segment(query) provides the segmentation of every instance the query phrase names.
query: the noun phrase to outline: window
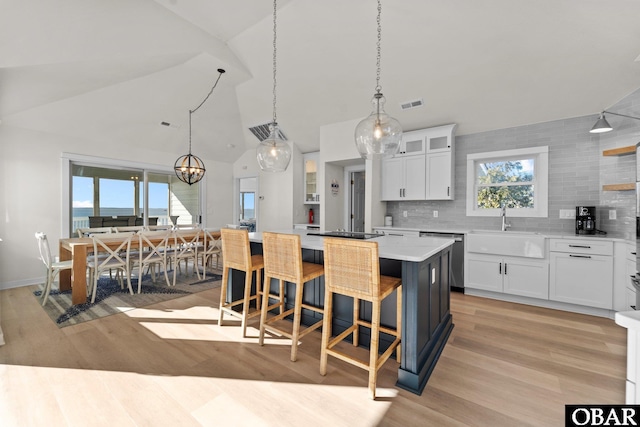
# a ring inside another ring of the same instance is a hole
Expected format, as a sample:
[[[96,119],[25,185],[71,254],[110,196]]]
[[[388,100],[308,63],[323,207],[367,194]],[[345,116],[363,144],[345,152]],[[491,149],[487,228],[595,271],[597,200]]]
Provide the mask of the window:
[[[467,216],[497,216],[503,204],[507,207],[508,215],[518,217],[548,217],[548,146],[523,149],[510,150],[473,154],[467,155]]]
[[[68,208],[63,209],[63,235],[73,235],[76,229],[89,227],[89,217],[102,216],[135,216],[136,225],[145,223],[152,224],[190,224],[200,222],[201,202],[201,183],[190,186],[180,181],[172,170],[161,170],[162,167],[127,161],[121,161],[78,155],[62,154],[64,177],[69,179],[70,185],[63,196],[63,202]]]
[[[255,219],[255,192],[240,192],[240,220],[248,220]]]

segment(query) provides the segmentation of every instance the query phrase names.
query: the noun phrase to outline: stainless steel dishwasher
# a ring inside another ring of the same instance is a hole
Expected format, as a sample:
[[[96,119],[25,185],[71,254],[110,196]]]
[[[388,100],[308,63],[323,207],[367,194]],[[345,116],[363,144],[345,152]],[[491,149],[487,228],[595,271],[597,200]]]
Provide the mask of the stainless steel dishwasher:
[[[464,293],[464,234],[440,232],[420,232],[420,237],[443,237],[453,239],[454,243],[452,247],[451,268],[450,290]]]

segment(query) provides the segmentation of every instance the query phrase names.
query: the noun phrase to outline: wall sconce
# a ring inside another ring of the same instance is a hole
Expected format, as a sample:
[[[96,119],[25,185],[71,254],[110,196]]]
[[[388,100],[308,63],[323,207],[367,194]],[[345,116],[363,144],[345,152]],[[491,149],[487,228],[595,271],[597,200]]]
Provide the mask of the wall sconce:
[[[613,129],[606,119],[604,113],[619,116],[629,118],[637,120],[640,120],[640,118],[635,117],[603,110],[600,114],[600,117],[589,132],[592,133],[603,133],[608,132],[613,130]]]

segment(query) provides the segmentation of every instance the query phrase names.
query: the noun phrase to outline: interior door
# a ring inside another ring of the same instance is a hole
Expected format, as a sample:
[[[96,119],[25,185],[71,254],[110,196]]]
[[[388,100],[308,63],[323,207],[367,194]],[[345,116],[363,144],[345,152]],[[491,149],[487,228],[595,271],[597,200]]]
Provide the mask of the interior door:
[[[365,202],[365,171],[360,171],[356,172],[351,172],[351,231],[364,232]]]

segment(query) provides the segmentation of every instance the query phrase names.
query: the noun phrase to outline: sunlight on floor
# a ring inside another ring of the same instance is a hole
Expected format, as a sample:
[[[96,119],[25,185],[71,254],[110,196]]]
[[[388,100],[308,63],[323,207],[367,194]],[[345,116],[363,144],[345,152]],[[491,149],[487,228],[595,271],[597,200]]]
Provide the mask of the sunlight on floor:
[[[127,316],[139,320],[139,324],[162,339],[189,340],[212,341],[223,342],[256,343],[259,336],[256,318],[247,328],[247,338],[240,337],[240,321],[225,319],[225,327],[217,327],[217,321],[219,313],[218,309],[206,306],[195,306],[180,310],[174,309],[170,310],[148,309],[142,308],[125,312]],[[268,333],[265,336],[265,345],[276,345],[291,346],[291,340]]]
[[[377,393],[381,399],[376,401],[369,399],[366,387],[232,379],[227,378],[151,375],[133,372],[89,370],[7,365],[0,365],[0,373],[5,383],[0,389],[0,417],[5,425],[38,425],[46,420],[72,426],[86,426],[88,420],[100,420],[105,425],[178,425],[182,424],[221,425],[275,425],[276,421],[282,425],[376,426],[380,423],[398,393],[396,389],[378,388]],[[294,400],[307,409],[292,411],[291,404]],[[343,402],[351,402],[347,407]]]

